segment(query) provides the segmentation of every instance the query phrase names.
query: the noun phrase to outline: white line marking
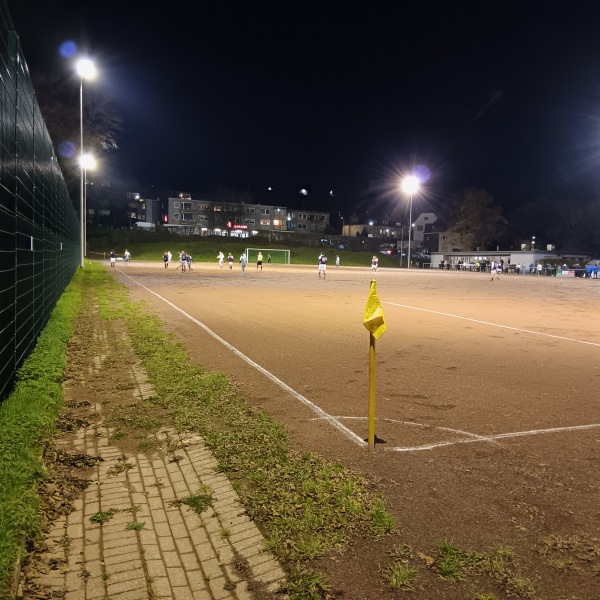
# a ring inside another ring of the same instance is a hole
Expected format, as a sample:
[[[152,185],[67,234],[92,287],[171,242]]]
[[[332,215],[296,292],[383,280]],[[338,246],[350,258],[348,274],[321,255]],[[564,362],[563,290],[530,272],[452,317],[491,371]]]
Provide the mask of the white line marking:
[[[476,323],[509,330],[562,340],[598,347],[600,347],[600,343],[598,343],[562,336],[550,334],[529,330],[514,327],[480,320],[453,314],[401,304],[385,301],[381,301],[385,304],[389,304],[393,306],[415,310],[468,321]]]
[[[361,446],[367,446],[366,442],[356,434],[323,410],[293,389],[257,363],[252,360],[215,333],[204,324],[193,317],[159,294],[143,285],[119,269],[119,272],[127,277],[144,289],[157,297],[200,327],[207,333],[251,366],[260,372],[273,382],[316,413],[323,419],[343,433],[353,441]]]
[[[398,423],[408,426],[441,430],[468,436],[469,439],[459,440],[450,440],[418,446],[400,447],[393,447],[385,448],[386,451],[403,452],[408,452],[429,450],[445,446],[478,442],[489,442],[499,446],[496,440],[518,437],[570,431],[587,430],[596,428],[600,428],[600,424],[592,424],[576,426],[572,426],[515,432],[490,435],[481,435],[461,430],[414,422],[400,421],[393,419],[384,418],[383,421],[391,423]],[[366,420],[368,417],[354,416],[341,416],[339,415],[335,418],[346,420]]]
[[[382,421],[389,423],[398,423],[409,426],[418,427],[426,429],[436,429],[464,435],[473,439],[473,441],[485,441],[490,442],[496,445],[500,445],[488,436],[476,434],[468,431],[444,427],[436,426],[435,425],[419,423],[411,421],[400,421],[395,419],[383,418]],[[334,418],[345,420],[365,420],[369,417],[343,416],[338,415]]]
[[[418,446],[406,447],[394,447],[386,448],[385,451],[402,452],[411,452],[435,449],[439,447],[462,444],[468,444],[476,442],[487,441],[517,437],[521,437],[551,433],[558,433],[567,431],[590,430],[588,429],[600,428],[600,424],[588,424],[590,425],[573,426],[557,428],[552,428],[536,430],[498,434],[487,436],[482,436],[478,439],[471,439],[447,441]]]

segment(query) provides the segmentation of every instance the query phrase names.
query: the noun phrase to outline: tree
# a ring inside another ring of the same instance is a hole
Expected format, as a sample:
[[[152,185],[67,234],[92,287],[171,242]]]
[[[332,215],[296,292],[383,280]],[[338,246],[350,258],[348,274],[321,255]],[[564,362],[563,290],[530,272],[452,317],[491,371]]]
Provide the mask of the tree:
[[[485,249],[495,240],[499,238],[506,224],[505,220],[502,216],[502,209],[494,203],[494,199],[486,190],[469,188],[457,195],[452,203],[449,233],[458,236],[464,246],[472,250]]]
[[[80,153],[80,120],[79,85],[75,86],[69,78],[52,74],[32,72],[31,75],[39,107],[53,144],[54,150],[75,206],[78,206],[80,172],[78,160]],[[122,130],[122,119],[111,99],[91,85],[84,89],[83,118],[83,146],[86,153],[90,153],[99,158],[107,153],[118,149],[117,134]]]

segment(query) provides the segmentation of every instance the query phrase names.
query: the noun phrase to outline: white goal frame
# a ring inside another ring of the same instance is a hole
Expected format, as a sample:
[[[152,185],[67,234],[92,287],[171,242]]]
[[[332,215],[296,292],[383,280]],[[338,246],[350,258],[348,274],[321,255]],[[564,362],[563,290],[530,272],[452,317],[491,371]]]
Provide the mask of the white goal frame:
[[[248,264],[256,263],[258,254],[261,251],[263,255],[263,264],[268,265],[268,255],[270,254],[272,258],[272,263],[277,264],[290,264],[290,250],[276,249],[246,248],[245,252],[246,254]]]

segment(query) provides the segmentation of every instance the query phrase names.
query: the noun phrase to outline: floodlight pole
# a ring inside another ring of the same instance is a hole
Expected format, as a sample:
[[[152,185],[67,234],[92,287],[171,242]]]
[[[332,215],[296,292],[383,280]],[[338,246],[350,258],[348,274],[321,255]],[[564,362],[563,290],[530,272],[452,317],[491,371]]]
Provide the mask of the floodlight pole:
[[[409,210],[409,230],[408,245],[407,264],[407,268],[411,268],[411,244],[412,222],[412,211],[413,195],[414,194],[410,193]]]
[[[84,267],[85,245],[85,205],[84,194],[85,178],[83,165],[80,163],[80,211],[81,229],[80,233],[81,239],[80,269]],[[80,158],[83,154],[83,76],[81,76],[80,83],[80,148],[79,150]]]

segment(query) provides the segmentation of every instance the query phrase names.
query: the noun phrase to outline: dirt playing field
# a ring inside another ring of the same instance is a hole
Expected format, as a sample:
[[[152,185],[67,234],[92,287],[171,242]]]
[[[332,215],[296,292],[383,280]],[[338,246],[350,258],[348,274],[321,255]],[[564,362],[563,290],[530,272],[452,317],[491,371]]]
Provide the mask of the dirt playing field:
[[[157,264],[133,264],[108,270],[159,313],[167,329],[176,333],[199,365],[229,374],[250,401],[289,429],[295,447],[339,460],[365,474],[383,494],[399,525],[396,543],[406,543],[427,557],[444,538],[465,549],[481,551],[504,544],[515,549],[536,589],[535,599],[600,599],[600,318],[600,280],[508,275],[490,282],[490,275],[429,270],[379,270],[328,267],[327,278],[319,281],[317,267],[249,265],[243,277],[237,263],[233,272],[213,264],[195,264],[191,274]],[[344,598],[392,598],[376,569],[386,561],[386,555],[366,544],[323,566],[334,588],[344,592]],[[375,279],[389,329],[377,342],[376,451],[370,451],[367,444],[369,334],[361,322],[371,279]],[[432,577],[424,580],[410,598],[466,598],[464,589]]]

